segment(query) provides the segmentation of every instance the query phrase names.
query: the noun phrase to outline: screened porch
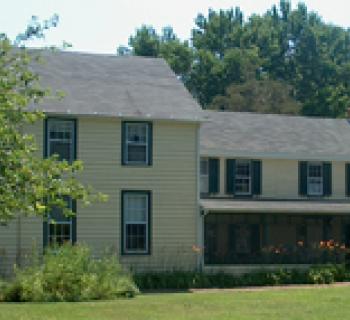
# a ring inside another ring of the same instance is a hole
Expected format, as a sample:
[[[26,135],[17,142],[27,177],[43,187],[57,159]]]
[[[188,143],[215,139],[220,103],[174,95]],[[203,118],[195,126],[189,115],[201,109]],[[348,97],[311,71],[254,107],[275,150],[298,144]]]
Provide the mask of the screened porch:
[[[229,212],[207,211],[204,217],[204,265],[281,264],[311,264],[340,263],[344,262],[350,246],[350,215],[343,212],[333,213],[299,212],[283,212],[282,207],[280,212],[247,212],[241,213],[233,211]]]

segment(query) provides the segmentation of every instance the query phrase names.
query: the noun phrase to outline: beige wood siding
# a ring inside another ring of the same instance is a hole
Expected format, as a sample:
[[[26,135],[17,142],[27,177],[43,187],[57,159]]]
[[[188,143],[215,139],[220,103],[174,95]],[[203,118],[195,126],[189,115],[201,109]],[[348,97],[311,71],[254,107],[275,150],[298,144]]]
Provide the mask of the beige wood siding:
[[[299,190],[298,192],[299,184],[299,161],[295,160],[271,159],[262,159],[262,194],[258,197],[262,198],[283,199],[293,199],[306,198],[299,196]],[[331,197],[326,197],[330,199],[348,199],[345,194],[345,166],[346,162],[342,161],[332,161],[332,193]],[[226,158],[220,158],[220,191],[217,197],[229,197],[231,196],[226,194]]]
[[[119,255],[123,264],[137,270],[173,268],[180,269],[192,269],[196,267],[197,257],[191,247],[197,243],[197,218],[198,214],[197,191],[197,139],[198,125],[194,124],[157,121],[153,122],[153,165],[149,167],[131,167],[121,166],[121,120],[109,118],[79,118],[78,123],[78,158],[84,161],[85,171],[80,175],[81,180],[109,196],[109,201],[105,203],[96,203],[86,208],[78,202],[77,227],[77,241],[90,245],[96,257],[101,255],[110,248]],[[148,190],[152,191],[151,242],[151,254],[143,256],[120,256],[121,232],[121,190]],[[42,243],[42,218],[22,218],[19,225],[17,220],[12,222],[8,227],[1,227],[0,240],[0,261],[6,261],[2,266],[2,270],[8,269],[20,258],[22,263],[35,245],[41,253]],[[43,124],[39,123],[27,130],[35,135],[40,147],[37,154],[42,157]]]
[[[108,247],[113,247],[120,255],[121,235],[121,190],[148,190],[152,191],[151,236],[151,254],[143,256],[121,256],[121,262],[138,270],[172,268],[194,268],[196,263],[196,256],[191,247],[196,244],[197,234],[196,220],[198,212],[197,203],[197,159],[196,155],[197,139],[197,125],[153,121],[153,166],[146,167],[121,166],[121,121],[114,119],[104,119],[80,118],[78,124],[78,158],[83,160],[85,169],[82,175],[83,181],[90,184],[96,189],[108,195],[110,200],[106,203],[99,203],[86,208],[78,204],[77,236],[79,241],[84,242],[91,246],[96,254],[100,254]]]

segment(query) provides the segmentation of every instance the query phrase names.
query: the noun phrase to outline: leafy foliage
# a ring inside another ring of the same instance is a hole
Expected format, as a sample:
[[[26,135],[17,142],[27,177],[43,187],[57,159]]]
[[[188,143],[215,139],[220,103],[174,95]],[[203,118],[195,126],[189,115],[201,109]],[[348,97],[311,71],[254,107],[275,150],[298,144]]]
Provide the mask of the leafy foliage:
[[[208,108],[211,109],[223,111],[232,111],[265,113],[282,114],[298,114],[300,111],[300,105],[292,96],[291,92],[292,90],[290,86],[280,81],[272,80],[259,80],[253,79],[238,85],[232,85],[227,88],[225,95],[215,97]]]
[[[203,288],[229,288],[251,286],[267,286],[293,284],[329,284],[335,282],[350,281],[350,271],[343,266],[325,265],[327,266],[316,266],[309,269],[301,270],[288,270],[282,269],[275,271],[262,271],[249,273],[239,276],[226,273],[219,273],[183,272],[179,271],[159,273],[148,273],[135,275],[135,281],[140,290],[178,289]]]
[[[152,27],[143,27],[136,32],[136,36],[131,37],[132,54],[158,57],[162,56],[182,79],[195,98],[206,108],[216,106],[215,97],[220,96],[220,100],[227,91],[242,91],[242,85],[251,88],[267,87],[268,82],[257,83],[253,80],[269,79],[274,87],[272,92],[279,92],[283,97],[279,102],[283,104],[277,111],[283,113],[298,113],[304,115],[335,117],[344,117],[346,110],[350,104],[350,31],[324,22],[315,12],[309,12],[305,4],[299,4],[293,11],[289,0],[281,0],[279,6],[275,5],[263,15],[251,15],[247,20],[239,8],[215,11],[209,10],[208,15],[198,14],[195,20],[196,25],[192,32],[192,42],[176,40],[173,36],[164,41]],[[244,95],[240,97],[241,103],[237,108],[245,110],[246,106],[260,112],[275,112],[276,106],[256,108],[261,96],[256,93],[255,107],[250,106],[252,99]],[[163,43],[171,43],[168,54],[161,54]],[[237,100],[229,101],[231,95],[227,93],[225,101],[232,106]],[[186,61],[185,67],[177,68],[177,62]],[[228,110],[235,110],[231,106]]]
[[[67,207],[63,197],[69,196],[75,199],[81,200],[86,204],[94,200],[106,200],[105,195],[94,193],[92,189],[79,182],[77,175],[84,167],[79,160],[71,164],[65,161],[59,161],[54,157],[43,159],[37,154],[37,146],[33,136],[25,133],[28,128],[44,118],[44,113],[35,110],[38,103],[51,95],[49,89],[43,89],[40,85],[38,77],[30,68],[31,61],[40,61],[40,57],[34,52],[29,53],[24,47],[18,48],[4,35],[0,35],[0,134],[1,138],[0,153],[0,223],[5,223],[13,218],[16,214],[21,213],[26,215],[45,214],[50,208],[55,207],[63,208],[65,214],[73,214]],[[30,26],[24,34],[20,35],[18,39],[22,44],[25,39],[31,38],[37,33],[41,34],[48,26],[50,22],[46,22],[42,27],[37,21],[35,26]]]
[[[57,248],[51,248],[45,253],[42,264],[37,262],[30,266],[21,269],[17,269],[15,277],[10,283],[0,285],[0,301],[33,301],[37,302],[50,301],[81,301],[105,299],[113,299],[119,297],[132,297],[139,292],[131,278],[122,268],[114,255],[106,255],[100,259],[93,259],[92,255],[88,247],[81,245],[74,246],[67,244]]]

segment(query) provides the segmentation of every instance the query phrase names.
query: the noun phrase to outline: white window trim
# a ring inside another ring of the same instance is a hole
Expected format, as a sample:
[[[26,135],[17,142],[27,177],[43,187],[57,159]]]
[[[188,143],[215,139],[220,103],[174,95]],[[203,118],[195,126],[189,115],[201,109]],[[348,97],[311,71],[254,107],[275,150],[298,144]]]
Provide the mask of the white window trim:
[[[69,142],[70,144],[70,157],[69,162],[73,162],[74,160],[74,151],[75,146],[74,145],[75,135],[75,131],[74,120],[68,119],[50,119],[50,117],[47,121],[46,138],[47,136],[46,141],[47,143],[46,148],[48,157],[52,156],[51,151],[51,142]],[[70,122],[72,125],[72,132],[71,139],[55,139],[50,138],[51,127],[58,123],[62,123],[63,122],[65,123]]]
[[[235,179],[234,183],[235,189],[235,195],[243,195],[241,196],[251,195],[252,193],[252,161],[250,160],[239,159],[241,160],[236,160],[236,166],[237,168],[237,163],[248,163],[249,165],[249,173],[250,173],[249,177],[245,176],[241,176],[236,173],[234,179]],[[247,192],[242,192],[236,191],[236,180],[238,179],[248,179],[249,183],[249,191]]]
[[[148,165],[149,163],[149,123],[145,122],[125,122],[125,137],[123,143],[125,144],[124,161],[125,164],[138,165]],[[128,141],[128,129],[129,125],[142,125],[146,126],[146,131],[145,142],[140,142]],[[128,158],[129,155],[128,150],[129,152],[128,146],[130,145],[143,146],[147,147],[145,149],[146,156],[145,154],[145,161],[130,161]]]
[[[123,250],[124,254],[148,254],[149,252],[149,213],[150,215],[149,208],[150,194],[147,192],[143,192],[125,191],[123,194],[124,199],[123,200],[124,203],[123,208],[123,213],[122,211],[123,217]],[[146,199],[146,221],[126,221],[125,216],[125,207],[126,197],[128,194],[132,194],[135,195],[135,194],[144,196]],[[135,224],[139,224],[146,225],[145,235],[146,239],[145,243],[146,243],[145,249],[143,250],[131,250],[127,249],[127,225],[133,225]]]
[[[322,162],[308,162],[307,165],[307,194],[310,196],[322,196],[324,191],[323,188],[324,188],[323,184],[324,180],[324,175]],[[320,182],[321,188],[320,192],[314,192],[310,190],[311,179],[315,179],[314,177],[310,177],[309,174],[309,169],[311,165],[314,166],[316,165],[320,166],[321,173]]]
[[[208,194],[209,192],[209,159],[207,158],[201,158],[200,161],[200,189],[202,185],[202,180],[204,179],[206,180],[207,190],[205,191],[200,190],[200,193],[203,194]],[[207,173],[206,174],[202,174],[201,169],[201,162],[204,161],[206,162],[207,169]]]

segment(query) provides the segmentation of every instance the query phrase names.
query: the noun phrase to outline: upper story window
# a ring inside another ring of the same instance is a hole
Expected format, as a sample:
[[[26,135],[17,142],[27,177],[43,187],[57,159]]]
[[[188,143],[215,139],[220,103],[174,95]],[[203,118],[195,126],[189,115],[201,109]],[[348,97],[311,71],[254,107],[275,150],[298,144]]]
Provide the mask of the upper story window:
[[[308,195],[314,195],[318,196],[323,195],[323,166],[321,162],[310,162],[308,163],[307,172],[307,191]]]
[[[208,158],[201,158],[200,163],[200,192],[201,194],[205,194],[209,193],[209,163]]]
[[[252,174],[251,161],[247,160],[237,160],[236,162],[235,183],[235,194],[238,195],[250,195],[251,193],[251,186]]]
[[[125,165],[151,165],[152,161],[152,125],[147,122],[123,122],[123,148],[122,163]]]
[[[149,253],[150,226],[149,222],[150,218],[150,192],[146,191],[124,191],[122,194],[123,199],[122,204],[123,226],[123,252],[126,254],[145,254]]]
[[[332,178],[332,162],[309,161],[299,161],[299,195],[304,196],[324,196],[328,197],[332,195],[332,185],[333,187]]]
[[[50,156],[56,154],[58,155],[59,160],[65,160],[72,163],[75,158],[75,135],[76,137],[75,128],[75,121],[67,119],[51,119],[47,119],[46,145],[47,151],[47,156]]]

